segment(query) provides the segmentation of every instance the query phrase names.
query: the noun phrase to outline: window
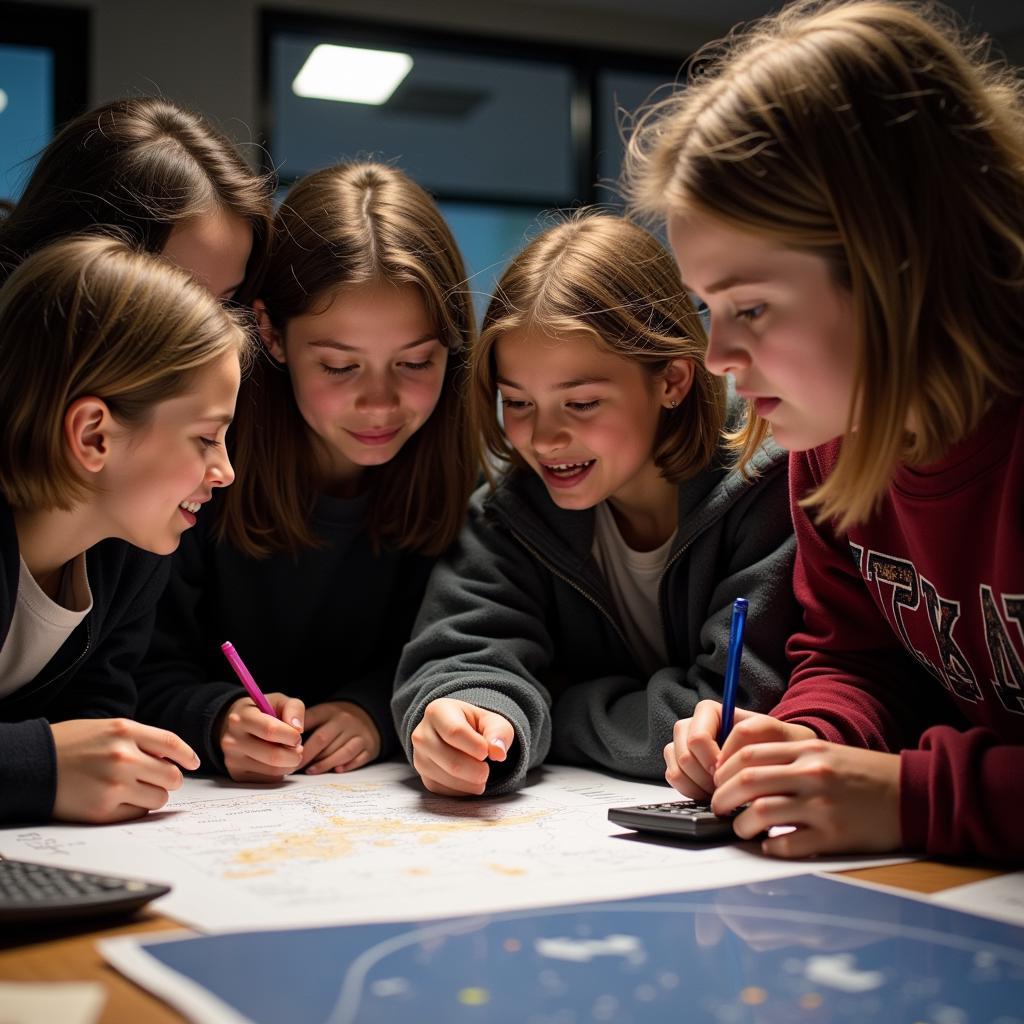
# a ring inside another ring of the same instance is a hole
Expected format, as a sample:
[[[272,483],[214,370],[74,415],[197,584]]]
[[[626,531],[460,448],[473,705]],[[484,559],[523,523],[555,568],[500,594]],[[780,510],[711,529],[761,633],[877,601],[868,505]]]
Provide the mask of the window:
[[[366,158],[395,163],[436,196],[462,250],[481,312],[508,260],[544,226],[543,212],[586,204],[616,205],[612,192],[598,181],[617,178],[622,152],[616,124],[615,103],[632,109],[655,88],[675,77],[680,61],[604,54],[534,43],[448,35],[278,12],[263,13],[263,81],[269,157],[282,182],[289,183],[311,171],[341,160]],[[398,84],[382,103],[348,102],[297,95],[292,85],[314,50],[322,44],[403,54]]]
[[[36,156],[51,139],[55,127],[76,114],[87,105],[87,84],[88,13],[80,9],[48,8],[11,3],[0,3],[0,197],[16,201],[32,170]]]

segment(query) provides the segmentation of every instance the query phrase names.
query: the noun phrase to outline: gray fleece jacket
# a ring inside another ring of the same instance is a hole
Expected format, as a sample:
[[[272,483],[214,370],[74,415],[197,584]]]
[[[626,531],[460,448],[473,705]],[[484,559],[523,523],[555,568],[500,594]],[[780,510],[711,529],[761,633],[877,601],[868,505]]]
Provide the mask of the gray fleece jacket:
[[[506,763],[491,763],[487,795],[509,792],[522,784],[528,770],[549,758],[565,763],[598,766],[640,778],[661,779],[665,770],[662,753],[677,719],[689,717],[699,699],[721,699],[732,603],[738,595],[748,598],[749,608],[737,706],[767,712],[783,694],[788,674],[784,646],[800,619],[790,583],[795,546],[788,503],[785,453],[771,444],[754,461],[760,474],[749,483],[723,459],[678,487],[678,534],[661,578],[659,600],[670,662],[647,679],[621,628],[607,583],[592,556],[595,512],[561,509],[552,502],[541,479],[531,471],[511,470],[492,491],[485,485],[472,496],[467,525],[451,551],[434,567],[412,636],[400,659],[392,707],[400,740],[412,760],[411,734],[431,701],[444,697],[459,699],[505,716],[516,731]]]

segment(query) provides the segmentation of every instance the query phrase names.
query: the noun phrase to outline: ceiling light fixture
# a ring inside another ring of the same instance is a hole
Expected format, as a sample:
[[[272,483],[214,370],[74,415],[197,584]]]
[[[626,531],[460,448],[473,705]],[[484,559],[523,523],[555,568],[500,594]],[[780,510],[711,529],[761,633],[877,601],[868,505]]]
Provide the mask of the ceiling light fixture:
[[[357,48],[320,43],[312,51],[292,83],[293,92],[299,97],[378,105],[385,103],[408,74],[414,63],[412,57],[404,53]]]

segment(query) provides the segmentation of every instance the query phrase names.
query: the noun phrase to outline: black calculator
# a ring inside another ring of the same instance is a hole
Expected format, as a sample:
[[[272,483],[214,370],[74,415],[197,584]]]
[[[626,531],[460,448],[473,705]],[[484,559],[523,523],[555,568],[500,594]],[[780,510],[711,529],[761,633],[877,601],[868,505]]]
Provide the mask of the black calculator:
[[[69,918],[130,913],[171,890],[168,886],[120,877],[92,873],[55,866],[0,858],[0,924],[13,922],[26,923],[58,921]]]
[[[721,817],[715,814],[707,802],[675,801],[614,808],[609,809],[607,818],[614,823],[638,831],[651,832],[693,840],[739,841],[731,826],[734,815]]]

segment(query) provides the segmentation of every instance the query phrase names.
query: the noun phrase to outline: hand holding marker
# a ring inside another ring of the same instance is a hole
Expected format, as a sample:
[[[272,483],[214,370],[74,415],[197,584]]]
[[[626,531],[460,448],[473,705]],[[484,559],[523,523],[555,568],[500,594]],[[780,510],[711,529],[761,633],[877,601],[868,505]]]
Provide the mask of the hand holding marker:
[[[220,646],[222,650],[249,696],[262,712],[275,718],[279,717],[264,695],[261,691],[231,642],[227,641]]]
[[[251,782],[279,781],[284,776],[298,769],[302,764],[304,706],[302,701],[279,693],[264,695],[231,643],[226,641],[221,648],[245,690],[247,697],[239,697],[228,706],[220,721],[218,737],[227,773],[236,781]]]

